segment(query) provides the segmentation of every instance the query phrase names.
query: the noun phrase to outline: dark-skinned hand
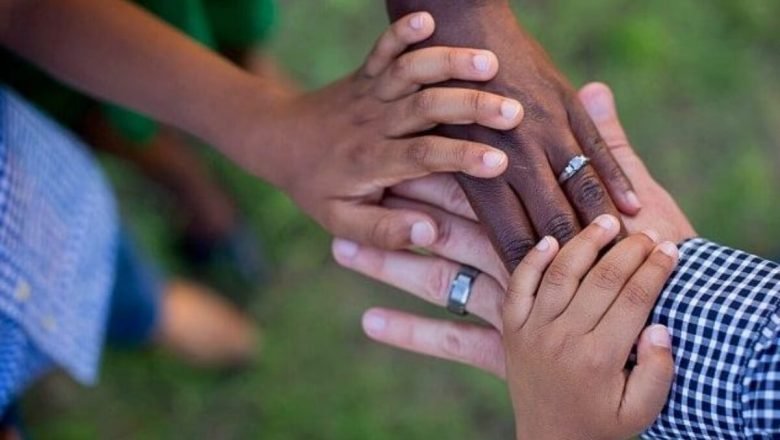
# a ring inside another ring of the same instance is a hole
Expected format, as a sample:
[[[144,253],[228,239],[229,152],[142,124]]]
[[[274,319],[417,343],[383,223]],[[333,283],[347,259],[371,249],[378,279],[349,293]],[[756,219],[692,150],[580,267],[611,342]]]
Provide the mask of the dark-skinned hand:
[[[396,19],[412,11],[420,10],[430,12],[438,23],[436,33],[420,45],[467,47],[487,49],[495,53],[501,64],[498,74],[490,81],[482,83],[447,82],[452,87],[470,87],[517,99],[523,104],[526,116],[522,124],[512,130],[502,131],[473,125],[463,126],[441,126],[436,130],[440,134],[494,146],[506,152],[509,158],[509,167],[502,177],[486,179],[460,174],[458,179],[481,222],[486,225],[491,240],[508,269],[512,270],[542,236],[552,236],[564,244],[584,226],[601,214],[636,214],[642,206],[629,181],[614,158],[578,99],[576,91],[556,68],[545,52],[533,38],[522,29],[506,0],[386,0],[391,19]],[[563,184],[558,183],[558,178],[571,159],[580,154],[588,156],[592,163]]]

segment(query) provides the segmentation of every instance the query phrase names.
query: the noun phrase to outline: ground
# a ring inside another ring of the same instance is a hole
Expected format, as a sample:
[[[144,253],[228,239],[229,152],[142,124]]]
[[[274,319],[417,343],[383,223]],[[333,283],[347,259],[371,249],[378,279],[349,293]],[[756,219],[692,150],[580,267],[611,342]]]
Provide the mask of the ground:
[[[25,403],[31,438],[52,439],[127,438],[402,439],[510,439],[513,423],[505,389],[500,381],[470,369],[397,352],[371,343],[359,331],[360,312],[370,305],[389,305],[436,315],[441,313],[407,299],[402,295],[339,269],[329,259],[329,238],[295,209],[287,199],[210,154],[215,166],[234,190],[253,225],[265,241],[276,268],[276,280],[257,291],[250,310],[263,325],[266,343],[262,359],[248,370],[230,374],[195,371],[158,352],[109,351],[105,357],[100,386],[85,390],[60,377],[39,388]],[[613,85],[627,132],[655,175],[680,202],[701,235],[766,256],[780,254],[780,12],[780,3],[769,0],[689,0],[673,2],[641,2],[622,0],[527,0],[514,2],[520,19],[535,33],[576,85],[596,79]],[[356,68],[385,23],[381,2],[353,0],[321,2],[289,0],[281,2],[282,16],[272,51],[303,84],[321,86]],[[141,180],[122,164],[106,161],[133,229],[172,272],[180,268],[171,250],[171,226],[160,213],[170,211],[167,199]]]

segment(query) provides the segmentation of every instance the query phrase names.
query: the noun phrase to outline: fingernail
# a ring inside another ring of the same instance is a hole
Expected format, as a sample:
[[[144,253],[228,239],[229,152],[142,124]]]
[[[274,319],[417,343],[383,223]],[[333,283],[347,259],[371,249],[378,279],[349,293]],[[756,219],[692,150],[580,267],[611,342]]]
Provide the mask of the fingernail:
[[[384,316],[376,312],[369,312],[364,315],[363,320],[363,326],[366,332],[372,335],[377,335],[383,332],[387,325],[387,321]]]
[[[508,120],[513,120],[517,117],[521,110],[521,107],[520,103],[514,100],[503,100],[501,104],[500,111],[502,117]]]
[[[423,14],[417,14],[412,17],[409,22],[410,27],[415,30],[420,30],[424,27],[425,15]]]
[[[618,221],[614,216],[610,215],[602,215],[595,219],[594,223],[606,230],[610,231],[618,227]]]
[[[477,71],[486,72],[490,69],[491,61],[489,56],[482,54],[478,54],[473,56],[473,65]]]
[[[637,195],[634,191],[628,191],[625,195],[626,202],[632,207],[635,209],[641,209],[642,205]]]
[[[432,244],[435,239],[435,231],[432,225],[427,222],[417,222],[412,226],[411,233],[411,241],[414,245],[419,246],[428,246]]]
[[[652,325],[648,330],[648,334],[651,345],[668,349],[671,348],[671,337],[668,330],[665,326],[661,325]]]
[[[679,250],[675,244],[671,242],[663,242],[658,248],[661,252],[673,258],[677,258],[679,254]]]
[[[501,166],[505,161],[506,155],[500,152],[494,151],[489,151],[483,154],[483,163],[486,167],[491,168],[497,168]]]
[[[551,247],[550,237],[543,237],[538,243],[535,248],[540,252],[544,252],[548,251]]]
[[[650,230],[645,230],[641,232],[649,238],[655,243],[657,243],[658,242],[660,238],[659,234],[655,230],[649,229]]]
[[[359,245],[354,242],[342,239],[335,239],[333,243],[333,249],[334,255],[338,261],[343,262],[349,261],[353,259],[357,254],[359,249]]]
[[[591,118],[595,120],[604,120],[609,119],[612,115],[612,104],[609,95],[605,92],[599,92],[586,101],[586,105]]]

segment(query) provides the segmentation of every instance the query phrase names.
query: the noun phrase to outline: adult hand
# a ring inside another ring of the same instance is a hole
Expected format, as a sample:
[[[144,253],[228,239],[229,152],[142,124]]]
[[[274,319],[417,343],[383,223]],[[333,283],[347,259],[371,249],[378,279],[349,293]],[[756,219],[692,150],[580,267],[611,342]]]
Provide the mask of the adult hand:
[[[673,364],[670,335],[664,326],[652,326],[642,331],[659,294],[676,265],[679,250],[670,242],[658,243],[655,231],[632,235],[621,241],[600,258],[600,254],[618,236],[619,224],[616,218],[605,215],[598,218],[558,252],[558,243],[550,237],[542,239],[520,264],[512,277],[503,309],[504,346],[507,356],[507,378],[515,412],[518,440],[566,439],[624,439],[640,433],[656,419],[666,402],[673,378]],[[634,344],[640,334],[636,366],[626,368]]]
[[[533,38],[523,30],[506,0],[473,1],[469,0],[386,0],[392,18],[413,10],[430,11],[440,25],[433,37],[425,41],[424,45],[446,45],[476,47],[492,50],[501,62],[502,69],[492,81],[468,86],[518,99],[526,109],[526,118],[519,127],[511,131],[499,132],[483,127],[441,127],[439,131],[448,136],[478,141],[501,148],[509,157],[509,168],[501,178],[486,180],[460,175],[458,179],[507,267],[512,269],[540,237],[550,235],[564,243],[572,238],[583,224],[587,224],[600,214],[608,213],[618,215],[616,207],[626,214],[636,214],[641,206],[637,195],[578,99],[576,92],[553,64],[546,53]],[[591,158],[592,164],[561,184],[558,178],[573,158],[583,154]],[[463,82],[451,82],[452,86],[463,87]]]
[[[518,125],[523,117],[522,106],[515,100],[476,90],[435,87],[420,91],[421,86],[451,79],[483,81],[493,78],[498,70],[498,60],[490,51],[443,47],[433,47],[404,53],[408,46],[430,37],[434,30],[434,20],[428,13],[415,13],[400,19],[380,38],[364,65],[357,72],[322,90],[285,100],[274,110],[278,117],[276,132],[282,136],[287,158],[274,163],[283,164],[275,183],[290,195],[304,210],[333,234],[384,248],[399,248],[430,245],[438,235],[435,221],[425,213],[407,209],[391,209],[378,205],[387,187],[436,172],[461,172],[479,178],[493,178],[504,172],[508,161],[504,153],[483,143],[451,139],[429,134],[429,130],[439,124],[477,124],[497,130],[508,130]],[[260,145],[263,139],[251,138],[248,145]]]
[[[439,306],[445,306],[450,285],[462,263],[478,268],[482,273],[476,280],[468,306],[469,312],[489,323],[488,327],[464,323],[429,319],[394,310],[374,309],[367,311],[363,319],[364,330],[373,339],[402,349],[469,364],[503,378],[505,374],[505,357],[501,339],[503,300],[508,287],[509,275],[490,245],[485,231],[478,222],[463,192],[451,176],[437,175],[402,184],[392,189],[394,196],[386,203],[425,209],[436,218],[441,232],[438,240],[428,248],[430,255],[422,255],[410,252],[387,252],[342,240],[334,241],[333,251],[336,259],[341,265],[420,297]],[[630,146],[618,118],[612,93],[604,84],[595,83],[584,86],[579,95],[587,110],[623,168],[627,171],[646,206],[634,219],[623,218],[630,231],[635,232],[652,229],[658,232],[660,240],[680,242],[697,235],[681,210],[665,190],[653,180],[643,163]]]

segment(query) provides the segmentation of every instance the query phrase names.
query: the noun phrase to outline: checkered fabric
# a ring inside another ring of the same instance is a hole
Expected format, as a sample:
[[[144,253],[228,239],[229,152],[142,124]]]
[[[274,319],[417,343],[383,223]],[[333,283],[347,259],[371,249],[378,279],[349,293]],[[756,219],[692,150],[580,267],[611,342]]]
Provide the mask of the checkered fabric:
[[[87,151],[75,138],[30,107],[10,91],[0,87],[0,412],[38,374],[48,366],[62,367],[76,379],[91,384],[96,378],[113,278],[117,225],[117,216],[112,196],[100,170]]]
[[[668,403],[659,419],[642,437],[648,439],[780,439],[780,314],[780,266],[770,261],[700,239],[695,239],[682,244],[680,265],[666,287],[653,315],[653,322],[668,326],[672,334],[676,376]]]

